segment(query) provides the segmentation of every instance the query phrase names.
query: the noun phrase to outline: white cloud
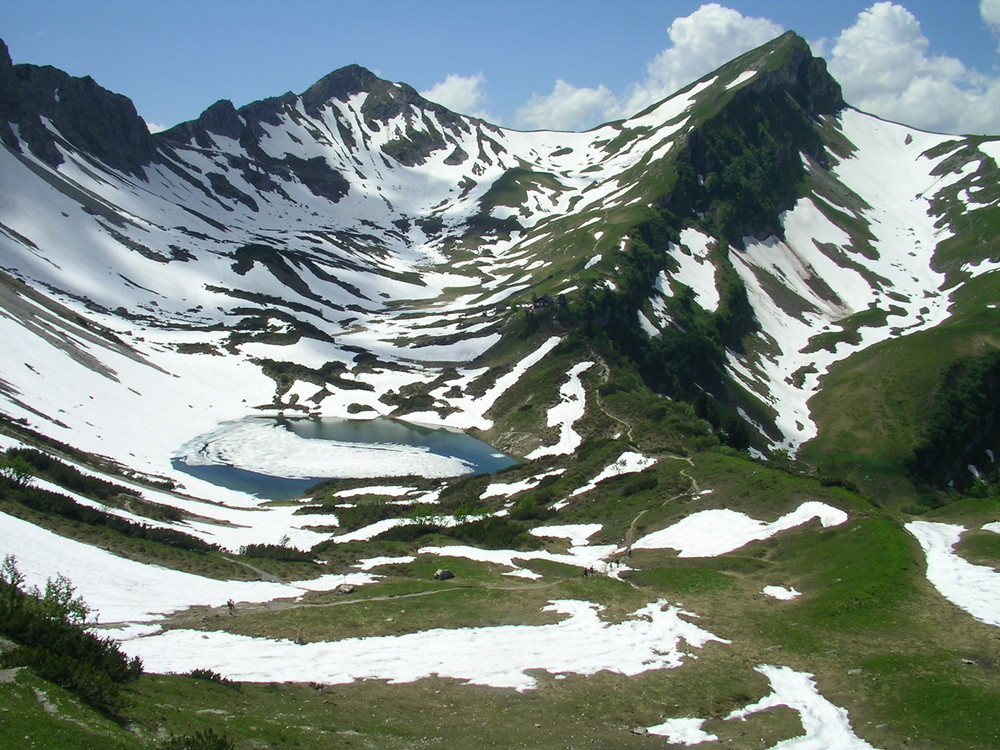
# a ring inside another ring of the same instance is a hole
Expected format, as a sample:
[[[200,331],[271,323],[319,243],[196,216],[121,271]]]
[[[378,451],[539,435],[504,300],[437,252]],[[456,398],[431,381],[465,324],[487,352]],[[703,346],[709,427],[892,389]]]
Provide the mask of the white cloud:
[[[526,129],[541,129],[564,130],[585,129],[599,123],[616,103],[614,95],[602,85],[597,88],[577,88],[562,80],[557,80],[551,94],[544,96],[534,94],[528,102],[517,110],[515,117],[517,126]]]
[[[843,87],[844,98],[852,105],[881,117],[931,131],[954,133],[1000,133],[1000,80],[968,68],[955,57],[929,55],[929,43],[915,17],[902,5],[882,0],[859,14],[852,25],[833,38],[823,38],[812,42],[814,54],[827,58],[831,72]],[[648,106],[667,97],[726,62],[778,36],[784,28],[765,18],[749,17],[717,3],[707,3],[688,16],[675,19],[667,31],[670,44],[648,64],[645,76],[618,95],[603,86],[578,88],[560,79],[548,95],[535,94],[516,113],[518,127],[553,129],[585,129],[605,121],[632,116]],[[980,13],[984,23],[1000,33],[1000,0],[980,0]]]
[[[980,14],[984,22],[995,30],[1000,31],[1000,0],[980,0]]]
[[[455,74],[449,74],[444,80],[433,85],[430,89],[420,92],[423,97],[444,106],[453,111],[485,119],[490,119],[484,108],[487,100],[485,90],[486,80],[482,72],[471,76],[463,76]]]
[[[161,132],[167,130],[170,126],[163,125],[151,122],[146,123],[147,128],[150,133],[156,133]]]
[[[710,3],[702,6],[691,15],[674,20],[668,30],[668,36],[672,44],[657,55],[648,65],[646,79],[631,86],[619,107],[618,116],[629,116],[668,96],[732,59],[773,39],[784,31],[782,27],[765,18],[752,18],[717,3]]]
[[[980,0],[980,4],[979,8],[981,17],[985,24],[990,27],[994,33],[1000,34],[1000,0]],[[1000,40],[996,49],[1000,52]]]
[[[828,58],[830,71],[842,85],[845,99],[854,106],[882,117],[931,131],[987,133],[1000,132],[1000,82],[968,68],[957,58],[928,55],[929,43],[915,17],[903,6],[886,1],[876,3],[859,14],[854,24],[837,37]],[[989,10],[1000,4],[995,0],[982,0],[981,9],[985,21]]]
[[[667,97],[733,58],[770,40],[784,32],[782,27],[764,18],[750,18],[717,3],[709,3],[702,6],[691,15],[674,20],[667,31],[671,45],[659,53],[648,65],[645,78],[633,84],[619,97],[603,86],[578,88],[561,80],[557,81],[551,93],[545,96],[534,94],[526,104],[519,108],[515,119],[519,127],[562,130],[588,128],[605,121],[631,116],[648,106]]]

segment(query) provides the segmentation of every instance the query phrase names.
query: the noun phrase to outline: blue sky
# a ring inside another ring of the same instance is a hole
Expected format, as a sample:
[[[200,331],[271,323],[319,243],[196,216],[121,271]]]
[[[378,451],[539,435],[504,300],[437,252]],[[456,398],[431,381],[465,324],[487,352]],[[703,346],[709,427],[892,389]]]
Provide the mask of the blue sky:
[[[194,117],[219,98],[229,98],[238,106],[287,91],[300,92],[331,70],[356,62],[391,80],[406,82],[451,108],[516,128],[580,129],[629,114],[783,30],[797,30],[828,60],[851,105],[931,131],[1000,133],[1000,0],[911,0],[887,1],[741,0],[713,3],[666,0],[355,0],[170,0],[31,0],[0,0],[0,32],[15,63],[51,64],[75,75],[90,75],[107,88],[129,96],[148,122],[168,126]]]

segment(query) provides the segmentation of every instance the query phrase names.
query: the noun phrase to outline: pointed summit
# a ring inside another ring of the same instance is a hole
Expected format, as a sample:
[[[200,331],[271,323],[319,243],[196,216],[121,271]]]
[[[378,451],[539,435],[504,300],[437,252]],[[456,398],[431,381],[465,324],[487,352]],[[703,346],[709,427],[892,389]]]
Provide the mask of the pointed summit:
[[[170,141],[184,142],[192,140],[205,149],[211,147],[210,134],[216,134],[236,140],[240,138],[242,123],[234,106],[230,100],[224,99],[218,101],[205,110],[197,119],[179,124],[156,135],[160,138]]]
[[[763,74],[747,88],[753,91],[763,91],[783,89],[790,93],[811,118],[823,114],[834,114],[846,106],[839,83],[828,73],[825,60],[814,56],[807,42],[795,32],[788,31],[771,42],[736,59],[727,66],[742,66],[749,71],[756,62]]]
[[[824,167],[829,159],[818,129],[822,115],[835,115],[845,107],[839,84],[828,74],[824,60],[814,57],[807,43],[794,32],[789,32],[729,62],[697,83],[713,82],[698,95],[697,113],[691,118],[685,144],[676,157],[678,178],[664,204],[677,215],[701,215],[709,218],[717,235],[734,247],[742,247],[744,237],[783,236],[780,214],[794,205],[805,173],[802,154]]]
[[[346,103],[351,96],[359,93],[371,91],[375,88],[391,84],[381,79],[369,70],[357,64],[352,64],[338,69],[323,77],[307,89],[301,96],[307,112],[311,112],[321,107],[333,98]]]

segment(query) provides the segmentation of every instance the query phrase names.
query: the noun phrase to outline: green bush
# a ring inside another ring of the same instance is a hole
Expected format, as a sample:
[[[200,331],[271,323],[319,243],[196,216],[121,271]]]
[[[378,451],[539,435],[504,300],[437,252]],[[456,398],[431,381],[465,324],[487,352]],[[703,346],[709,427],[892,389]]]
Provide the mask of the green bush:
[[[140,659],[126,657],[111,638],[100,638],[86,631],[86,619],[91,610],[76,593],[69,581],[61,576],[48,581],[44,591],[24,587],[24,577],[17,568],[15,558],[7,556],[0,567],[0,634],[14,642],[16,647],[0,655],[0,665],[6,668],[24,667],[74,693],[91,706],[113,717],[120,716],[127,705],[120,685],[138,677],[143,670]]]
[[[235,745],[225,733],[218,733],[210,728],[196,732],[192,735],[174,736],[159,746],[159,750],[235,750]]]
[[[514,521],[542,521],[547,520],[558,514],[544,504],[555,498],[551,490],[546,488],[540,491],[536,490],[533,494],[522,497],[514,504],[509,513],[509,518]]]
[[[918,484],[943,490],[950,487],[987,494],[989,481],[980,481],[987,489],[976,485],[976,477],[966,469],[968,465],[979,464],[989,480],[995,483],[998,478],[992,461],[985,461],[988,449],[996,451],[1000,429],[1000,350],[994,350],[982,355],[962,358],[954,362],[948,367],[934,396],[933,404],[921,438],[906,463],[907,472]]]
[[[127,487],[88,475],[46,453],[30,448],[14,448],[7,449],[4,455],[8,462],[20,460],[31,467],[31,473],[45,478],[66,489],[98,500],[105,501],[123,494],[133,494]]]
[[[239,690],[239,684],[210,669],[197,668],[182,675],[191,678],[211,682],[237,690]]]
[[[313,562],[313,558],[309,553],[301,551],[295,548],[281,545],[267,544],[250,544],[240,548],[240,554],[246,557],[270,559],[288,562]]]
[[[30,509],[87,525],[105,527],[125,536],[166,544],[177,548],[198,552],[217,551],[218,546],[173,529],[147,526],[146,524],[136,523],[89,506],[82,505],[68,496],[33,486],[25,479],[0,473],[0,495],[5,501],[17,503]]]
[[[509,518],[489,517],[451,527],[445,527],[430,523],[419,523],[397,526],[375,537],[379,541],[390,541],[413,542],[431,534],[448,537],[462,543],[489,549],[529,549],[539,546],[539,540],[526,532],[531,525]]]
[[[337,517],[340,528],[344,531],[353,531],[383,520],[400,517],[404,509],[398,505],[388,503],[384,501],[376,501],[361,504],[351,508],[338,508],[327,506],[314,506],[318,509],[314,510],[307,506],[299,511],[303,513],[313,512],[334,513]]]

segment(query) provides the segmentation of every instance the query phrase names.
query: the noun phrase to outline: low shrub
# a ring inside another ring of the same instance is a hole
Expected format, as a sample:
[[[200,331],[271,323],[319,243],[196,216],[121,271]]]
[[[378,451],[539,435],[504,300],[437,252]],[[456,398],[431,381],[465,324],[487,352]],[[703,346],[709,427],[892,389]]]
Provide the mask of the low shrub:
[[[141,659],[127,657],[112,638],[100,638],[87,631],[86,619],[91,610],[76,593],[69,581],[61,576],[48,581],[44,591],[24,586],[24,577],[18,570],[13,556],[7,556],[0,567],[0,634],[14,642],[16,647],[0,655],[0,667],[24,667],[72,692],[93,707],[113,717],[119,717],[127,706],[121,685],[138,677],[142,671]]]
[[[198,731],[192,735],[174,736],[159,746],[159,750],[235,750],[235,746],[232,740],[224,733],[218,733],[211,728]]]
[[[210,669],[197,668],[186,673],[182,676],[215,683],[221,685],[234,689],[239,690],[239,684]]]
[[[8,448],[4,454],[8,461],[18,459],[31,466],[33,474],[43,477],[64,488],[103,501],[124,494],[132,493],[128,488],[86,474],[46,453],[30,448]]]
[[[124,536],[143,539],[190,551],[201,552],[218,551],[218,546],[173,529],[149,526],[131,521],[95,508],[80,504],[68,496],[33,486],[26,480],[0,474],[0,495],[5,501],[17,503],[32,510],[56,516],[90,526],[106,527]]]
[[[295,548],[281,545],[269,544],[252,544],[240,547],[240,554],[246,557],[255,558],[262,558],[288,562],[313,562],[313,559],[309,553],[301,551]]]
[[[378,541],[399,541],[412,542],[431,534],[448,537],[462,543],[489,549],[527,549],[539,547],[539,540],[527,533],[529,524],[507,518],[497,517],[489,517],[450,527],[444,527],[429,523],[419,523],[397,526],[375,537]]]

